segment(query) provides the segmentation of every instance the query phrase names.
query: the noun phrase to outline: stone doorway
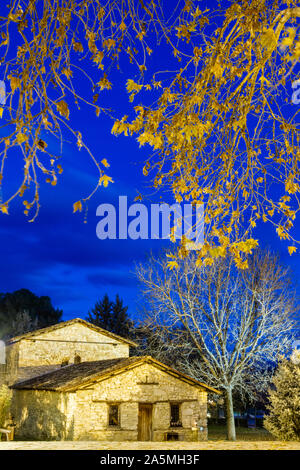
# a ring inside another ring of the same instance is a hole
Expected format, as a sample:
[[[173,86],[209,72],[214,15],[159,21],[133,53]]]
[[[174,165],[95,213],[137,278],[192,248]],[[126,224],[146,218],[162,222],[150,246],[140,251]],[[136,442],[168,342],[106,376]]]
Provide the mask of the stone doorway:
[[[152,439],[152,417],[153,405],[151,404],[139,403],[138,422],[138,440],[141,441],[151,441]]]

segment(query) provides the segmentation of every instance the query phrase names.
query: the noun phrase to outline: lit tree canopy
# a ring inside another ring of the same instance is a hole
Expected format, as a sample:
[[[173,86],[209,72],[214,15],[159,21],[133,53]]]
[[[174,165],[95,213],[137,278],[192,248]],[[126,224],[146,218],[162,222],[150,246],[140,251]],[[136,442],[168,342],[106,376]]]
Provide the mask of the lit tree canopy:
[[[121,56],[137,65],[138,77],[128,77],[127,86],[131,102],[135,101],[135,118],[114,119],[113,134],[136,135],[140,145],[149,144],[154,149],[143,169],[145,176],[153,174],[153,186],[159,189],[167,186],[176,200],[205,204],[205,243],[199,255],[199,262],[211,263],[212,258],[232,252],[238,265],[246,268],[244,256],[258,244],[251,234],[259,219],[273,223],[280,238],[291,240],[290,252],[295,251],[295,241],[291,231],[299,206],[299,138],[298,107],[291,105],[292,89],[287,89],[296,78],[300,47],[298,31],[300,9],[294,1],[243,0],[239,2],[226,1],[210,10],[201,9],[201,2],[179,1],[176,11],[167,16],[165,5],[137,0],[78,1],[74,0],[13,0],[7,8],[7,16],[0,17],[2,65],[5,69],[4,83],[7,89],[7,103],[1,110],[3,122],[0,144],[1,165],[0,180],[5,180],[5,165],[11,150],[17,147],[22,152],[24,160],[23,179],[14,192],[1,202],[0,210],[8,214],[10,202],[18,195],[23,198],[26,213],[33,221],[39,210],[39,186],[45,181],[54,185],[63,169],[63,160],[51,153],[47,138],[50,134],[63,142],[65,134],[71,134],[79,149],[84,148],[93,160],[99,175],[98,183],[88,196],[74,203],[74,211],[80,211],[97,189],[114,181],[107,173],[108,161],[97,161],[84,140],[84,129],[73,129],[70,119],[72,108],[83,102],[94,108],[96,115],[105,113],[113,117],[112,111],[101,107],[101,90],[112,88],[111,71],[120,65]],[[159,54],[161,41],[169,46],[171,71],[147,70],[147,56]],[[91,83],[89,91],[74,79],[81,75]],[[31,188],[35,189],[31,200],[27,198]]]
[[[279,9],[279,2],[243,1],[232,5],[227,9],[213,14],[213,18],[220,25],[212,30],[211,15],[204,16],[197,10],[192,13],[193,21],[177,29],[177,37],[189,44],[191,33],[201,21],[201,31],[177,74],[161,74],[162,92],[159,99],[152,107],[136,106],[137,118],[129,123],[123,121],[115,123],[113,130],[116,134],[121,132],[138,133],[138,140],[141,145],[148,143],[153,147],[154,153],[144,167],[144,173],[154,172],[154,187],[165,185],[171,189],[176,200],[205,204],[206,241],[200,253],[199,261],[211,264],[214,257],[225,255],[229,247],[239,267],[247,267],[247,261],[242,258],[242,253],[248,253],[258,244],[251,234],[259,219],[273,223],[280,238],[295,241],[290,232],[299,207],[299,134],[298,107],[289,106],[291,95],[285,86],[295,75],[296,63],[300,56],[300,42],[295,40],[297,29],[295,20],[300,14],[300,8]],[[293,252],[296,247],[290,246],[289,251]]]
[[[99,162],[84,142],[80,131],[73,128],[70,122],[70,108],[75,105],[79,110],[81,102],[93,107],[97,116],[102,112],[110,112],[97,104],[101,90],[113,88],[108,75],[113,66],[118,66],[120,54],[125,54],[130,62],[136,62],[142,73],[144,66],[145,56],[151,52],[144,38],[147,29],[154,23],[154,29],[159,20],[160,14],[155,5],[145,6],[139,1],[121,0],[101,2],[97,0],[49,0],[25,1],[13,0],[7,8],[7,16],[0,17],[2,64],[5,69],[4,83],[1,88],[1,95],[5,96],[5,87],[8,91],[5,108],[0,110],[4,121],[0,143],[1,160],[0,183],[3,179],[6,161],[9,157],[10,150],[16,148],[22,152],[25,161],[23,179],[16,189],[0,206],[2,213],[8,213],[10,202],[17,196],[24,196],[25,214],[35,218],[39,210],[39,184],[44,181],[56,185],[58,175],[63,171],[62,162],[48,150],[47,136],[51,135],[63,142],[64,136],[71,133],[79,149],[84,148],[92,159],[99,174],[99,179],[96,187],[84,201],[88,200],[101,185],[106,186],[113,179],[105,173],[108,163],[105,159]],[[32,200],[27,202],[27,190],[33,186],[35,190]],[[91,87],[78,86],[80,77],[89,81]],[[89,62],[93,64],[96,72],[91,75],[87,70]],[[74,204],[74,211],[81,210],[83,201],[81,200]],[[142,58],[139,64],[136,56],[139,51]]]

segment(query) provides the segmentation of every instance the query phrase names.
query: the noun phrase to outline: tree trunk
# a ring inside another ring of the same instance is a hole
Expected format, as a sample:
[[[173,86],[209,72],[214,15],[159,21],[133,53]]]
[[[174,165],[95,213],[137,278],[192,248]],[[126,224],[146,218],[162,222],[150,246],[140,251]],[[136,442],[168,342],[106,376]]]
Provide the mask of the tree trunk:
[[[227,435],[227,440],[235,441],[236,439],[236,434],[234,416],[233,406],[232,391],[233,390],[229,389],[225,391],[226,399],[226,415]]]

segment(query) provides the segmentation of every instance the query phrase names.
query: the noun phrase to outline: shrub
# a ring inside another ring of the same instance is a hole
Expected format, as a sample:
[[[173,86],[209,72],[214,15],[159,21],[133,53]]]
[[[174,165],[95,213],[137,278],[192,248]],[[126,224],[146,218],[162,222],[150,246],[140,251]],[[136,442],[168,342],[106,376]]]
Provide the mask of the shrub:
[[[300,440],[300,362],[295,356],[293,360],[282,359],[276,372],[273,379],[274,388],[269,393],[269,399],[270,403],[268,407],[269,412],[264,421],[264,427],[276,437],[282,440]]]

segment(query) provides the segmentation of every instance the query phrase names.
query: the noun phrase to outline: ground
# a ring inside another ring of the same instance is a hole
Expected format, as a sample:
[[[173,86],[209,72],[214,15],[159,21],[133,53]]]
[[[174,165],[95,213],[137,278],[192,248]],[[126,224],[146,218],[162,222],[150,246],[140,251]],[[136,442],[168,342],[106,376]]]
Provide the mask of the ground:
[[[65,441],[61,442],[37,441],[24,442],[20,441],[10,442],[0,442],[0,451],[5,450],[120,450],[188,450],[268,450],[300,450],[300,442],[266,441],[243,441],[229,442],[221,440],[219,441],[210,441],[193,443],[185,442],[121,442],[95,441]]]
[[[265,430],[260,428],[252,429],[241,427],[236,427],[237,435],[237,442],[229,442],[225,440],[226,430],[224,426],[209,426],[208,441],[200,442],[136,442],[82,441],[26,441],[0,442],[0,451],[3,450],[200,450],[296,450],[300,450],[300,442],[291,442],[277,441]]]
[[[269,432],[262,428],[249,428],[241,426],[236,426],[236,435],[238,441],[274,441],[274,438]],[[226,440],[226,425],[208,425],[208,440]]]

